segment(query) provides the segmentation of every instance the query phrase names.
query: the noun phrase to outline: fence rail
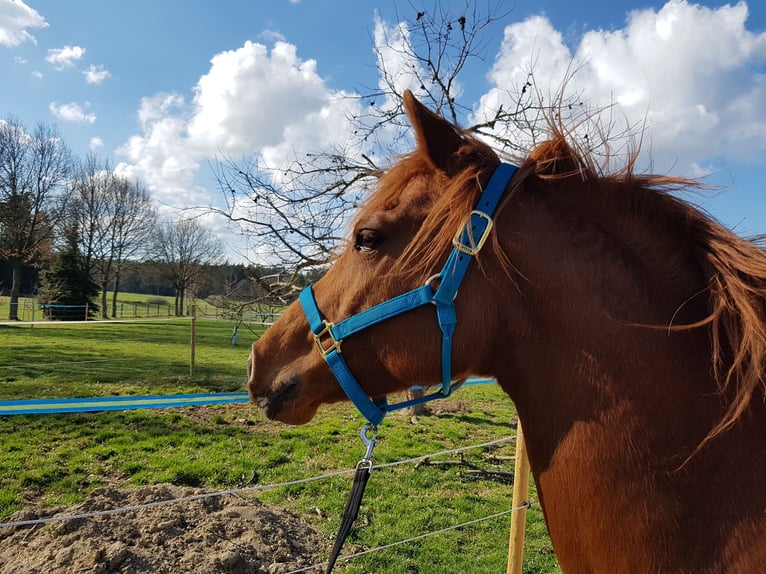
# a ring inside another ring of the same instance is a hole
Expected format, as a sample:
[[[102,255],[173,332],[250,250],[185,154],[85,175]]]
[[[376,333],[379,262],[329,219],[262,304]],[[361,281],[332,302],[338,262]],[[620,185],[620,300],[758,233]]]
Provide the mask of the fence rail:
[[[22,322],[46,322],[52,320],[51,315],[55,316],[58,311],[58,319],[73,320],[98,321],[103,319],[93,314],[94,309],[101,308],[90,305],[43,304],[30,301],[23,301],[12,304],[17,310],[15,323]],[[190,316],[192,312],[192,306],[196,306],[196,314],[202,317],[231,320],[240,322],[270,325],[281,315],[282,311],[235,310],[213,305],[202,306],[198,304],[189,304],[185,310],[186,316]],[[108,304],[109,319],[171,318],[176,315],[172,304],[165,303],[137,302],[119,302],[115,308]]]
[[[236,393],[216,393],[198,394],[108,397],[85,398],[49,399],[33,399],[9,401],[0,401],[0,415],[42,414],[96,412],[115,410],[131,410],[153,408],[165,408],[227,404],[238,403],[245,403],[249,401],[248,393],[244,392]]]
[[[17,304],[17,316],[19,321],[32,322],[48,321],[52,319],[67,320],[94,320],[93,311],[98,308],[91,305],[44,304],[25,301]],[[168,305],[139,302],[124,302],[118,304],[116,308],[116,314],[111,317],[115,319],[161,317],[170,317],[172,313],[172,308]],[[109,314],[111,315],[112,308],[110,305]]]

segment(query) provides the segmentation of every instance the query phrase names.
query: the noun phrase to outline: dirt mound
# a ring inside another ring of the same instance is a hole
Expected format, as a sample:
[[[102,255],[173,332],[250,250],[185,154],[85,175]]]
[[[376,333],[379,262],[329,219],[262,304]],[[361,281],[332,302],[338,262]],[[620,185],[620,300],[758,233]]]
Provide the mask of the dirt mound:
[[[0,572],[9,574],[88,573],[149,573],[242,574],[246,573],[283,574],[322,561],[322,553],[330,544],[298,516],[250,498],[226,495],[181,502],[115,514],[50,523],[43,526],[0,529]],[[96,489],[84,503],[75,507],[51,509],[45,511],[23,510],[9,518],[8,523],[59,515],[75,515],[145,504],[201,494],[202,490],[168,485],[157,485],[124,491],[108,488]]]

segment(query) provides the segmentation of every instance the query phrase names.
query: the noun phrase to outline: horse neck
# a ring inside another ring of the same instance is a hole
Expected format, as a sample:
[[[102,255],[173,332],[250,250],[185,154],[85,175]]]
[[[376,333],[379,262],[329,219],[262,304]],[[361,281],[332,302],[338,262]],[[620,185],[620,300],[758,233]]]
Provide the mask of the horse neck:
[[[711,471],[726,458],[721,445],[731,447],[732,435],[693,454],[724,412],[713,381],[708,334],[704,328],[676,332],[661,328],[680,318],[695,321],[705,316],[707,304],[694,298],[706,286],[700,268],[676,247],[672,229],[656,235],[657,222],[648,222],[643,229],[630,214],[616,214],[608,224],[594,210],[552,206],[544,193],[505,209],[499,228],[515,230],[502,241],[510,261],[523,276],[511,295],[519,298],[519,305],[509,305],[504,340],[509,344],[497,351],[497,379],[515,402],[524,426],[528,451],[553,541],[562,564],[569,563],[574,571],[590,571],[597,562],[583,562],[583,556],[598,556],[599,571],[664,571],[681,566],[672,562],[673,546],[687,543],[677,532],[679,524],[705,517],[682,505],[685,498],[704,500],[708,485],[694,479],[699,468]]]

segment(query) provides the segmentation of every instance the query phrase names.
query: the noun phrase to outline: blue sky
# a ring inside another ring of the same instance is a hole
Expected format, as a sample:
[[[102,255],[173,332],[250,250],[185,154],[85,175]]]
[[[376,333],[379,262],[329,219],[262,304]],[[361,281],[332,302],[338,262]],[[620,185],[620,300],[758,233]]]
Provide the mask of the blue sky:
[[[38,121],[56,125],[73,151],[82,158],[91,150],[126,175],[142,179],[168,215],[183,207],[216,204],[218,193],[210,179],[210,163],[217,153],[257,157],[276,166],[299,146],[323,145],[345,134],[338,122],[350,108],[337,106],[338,95],[358,92],[378,84],[378,63],[373,49],[381,31],[395,37],[398,22],[413,11],[409,1],[381,2],[355,0],[246,1],[234,0],[0,0],[0,119],[13,114],[31,130]],[[754,0],[733,4],[711,1],[588,1],[535,0],[503,3],[507,15],[487,34],[484,60],[475,60],[460,81],[460,101],[474,112],[465,122],[488,115],[533,64],[537,85],[554,90],[573,61],[579,69],[574,86],[594,106],[617,102],[619,111],[630,123],[645,122],[644,161],[656,171],[695,176],[713,172],[712,181],[732,184],[725,191],[698,201],[722,222],[742,234],[766,233],[766,196],[762,176],[766,162],[766,3]],[[226,224],[211,220],[210,226],[226,238]],[[458,11],[465,2],[442,2]],[[397,70],[394,55],[386,65]]]

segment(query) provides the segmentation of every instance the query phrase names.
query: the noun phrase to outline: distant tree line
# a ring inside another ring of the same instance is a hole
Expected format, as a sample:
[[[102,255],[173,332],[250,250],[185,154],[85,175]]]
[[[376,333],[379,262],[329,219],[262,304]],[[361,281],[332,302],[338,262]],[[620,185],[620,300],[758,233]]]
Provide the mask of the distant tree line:
[[[117,316],[119,292],[126,291],[175,296],[175,314],[185,314],[187,296],[204,297],[215,294],[223,301],[238,297],[238,305],[251,298],[280,296],[278,287],[272,294],[268,285],[278,285],[285,272],[280,269],[249,267],[224,263],[222,243],[195,218],[164,221],[158,219],[154,203],[140,183],[117,175],[107,162],[91,154],[81,161],[71,154],[54,126],[39,123],[31,132],[16,118],[9,116],[0,120],[0,294],[10,298],[8,320],[18,320],[20,296],[36,296],[52,318],[70,319],[65,306],[88,306],[90,314],[105,318]]]

